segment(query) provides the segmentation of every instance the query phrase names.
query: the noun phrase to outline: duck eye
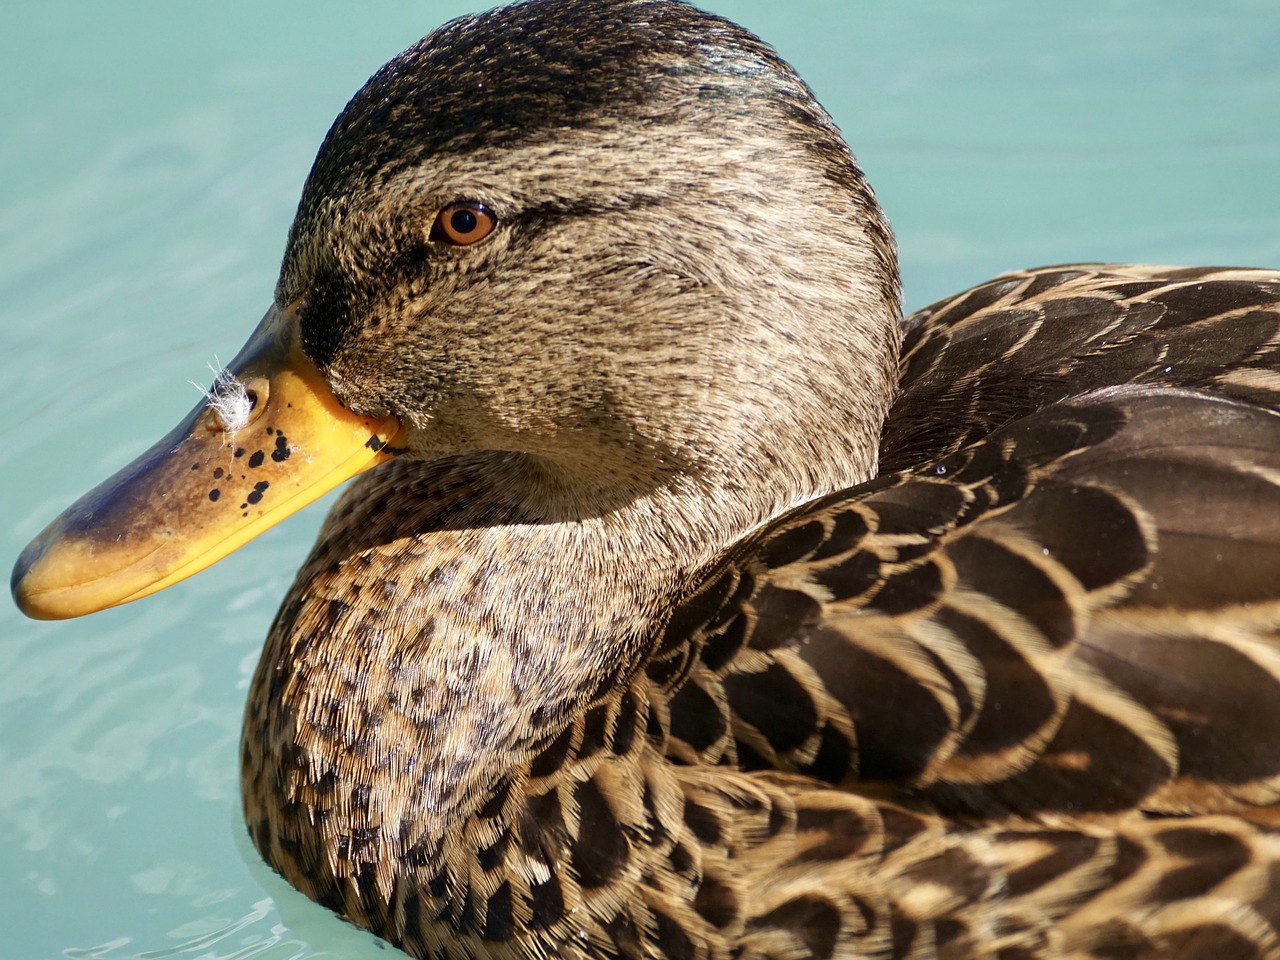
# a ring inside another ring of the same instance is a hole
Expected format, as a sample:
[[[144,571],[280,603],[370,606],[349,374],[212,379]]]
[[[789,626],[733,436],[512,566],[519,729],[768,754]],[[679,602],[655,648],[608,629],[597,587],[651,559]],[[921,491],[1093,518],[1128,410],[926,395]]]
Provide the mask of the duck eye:
[[[473,244],[487,237],[497,225],[497,218],[485,205],[469,201],[451,204],[440,211],[433,225],[430,239],[460,246]]]

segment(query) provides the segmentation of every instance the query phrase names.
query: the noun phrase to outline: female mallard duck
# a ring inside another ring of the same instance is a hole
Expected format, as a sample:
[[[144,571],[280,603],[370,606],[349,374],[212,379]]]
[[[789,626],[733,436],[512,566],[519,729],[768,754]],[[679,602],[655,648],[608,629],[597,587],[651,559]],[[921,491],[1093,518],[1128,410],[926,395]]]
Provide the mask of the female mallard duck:
[[[1280,272],[1079,265],[1006,275],[900,322],[894,242],[869,187],[828,117],[788,66],[744,30],[670,0],[534,0],[449,24],[390,63],[349,104],[323,143],[291,231],[274,306],[208,401],[141,459],[68,510],[20,557],[13,581],[18,604],[33,617],[69,617],[148,594],[205,566],[346,477],[379,463],[341,498],[273,626],[249,695],[243,742],[244,812],[261,855],[306,894],[422,958],[1280,957],[1280,745],[1280,361]]]

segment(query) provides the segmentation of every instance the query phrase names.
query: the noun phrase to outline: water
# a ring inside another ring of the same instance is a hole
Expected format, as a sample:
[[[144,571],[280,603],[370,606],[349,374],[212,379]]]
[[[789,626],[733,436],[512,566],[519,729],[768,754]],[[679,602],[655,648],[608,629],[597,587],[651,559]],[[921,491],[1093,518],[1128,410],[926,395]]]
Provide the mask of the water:
[[[150,444],[197,399],[187,379],[208,380],[207,362],[231,356],[268,304],[286,228],[314,151],[332,118],[368,74],[439,21],[469,9],[464,3],[338,2],[107,4],[54,0],[9,11],[0,44],[0,346],[1,554],[7,561],[68,501]],[[1012,267],[1086,259],[1280,266],[1280,6],[1271,0],[1086,0],[1070,5],[983,2],[722,0],[714,8],[762,33],[799,67],[850,137],[899,233],[908,305],[914,308]],[[258,862],[239,823],[236,744],[247,682],[271,615],[323,514],[314,507],[205,574],[147,601],[68,624],[33,624],[0,603],[0,955],[25,958],[387,958],[388,952],[291,891]]]

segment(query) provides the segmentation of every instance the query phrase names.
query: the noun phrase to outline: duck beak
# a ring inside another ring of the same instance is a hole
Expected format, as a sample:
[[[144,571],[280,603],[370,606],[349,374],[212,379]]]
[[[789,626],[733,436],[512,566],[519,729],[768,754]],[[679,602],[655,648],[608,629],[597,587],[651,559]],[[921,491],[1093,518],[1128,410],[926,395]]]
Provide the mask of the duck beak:
[[[175,429],[128,466],[78,500],[47,527],[19,556],[10,583],[17,606],[29,617],[61,620],[142,598],[202,570],[347,479],[389,458],[400,423],[394,418],[376,419],[357,416],[340,404],[314,365],[302,353],[293,311],[273,308],[215,385],[215,389]]]

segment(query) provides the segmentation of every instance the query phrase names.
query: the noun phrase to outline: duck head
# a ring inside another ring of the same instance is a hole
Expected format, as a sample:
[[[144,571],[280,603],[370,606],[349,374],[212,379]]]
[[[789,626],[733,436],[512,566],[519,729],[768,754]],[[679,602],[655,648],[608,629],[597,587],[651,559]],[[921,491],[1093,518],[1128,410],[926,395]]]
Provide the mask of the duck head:
[[[342,480],[395,455],[432,459],[479,451],[517,452],[539,466],[537,489],[518,491],[531,518],[574,520],[675,489],[734,502],[726,527],[747,528],[803,500],[870,477],[894,378],[899,303],[893,239],[866,182],[834,125],[795,73],[755,37],[725,21],[673,0],[532,0],[447,24],[387,64],[354,97],[328,133],[304,188],[272,307],[213,395],[140,459],[75,503],[25,550],[11,582],[19,606],[32,617],[74,616],[141,597],[201,569]]]

